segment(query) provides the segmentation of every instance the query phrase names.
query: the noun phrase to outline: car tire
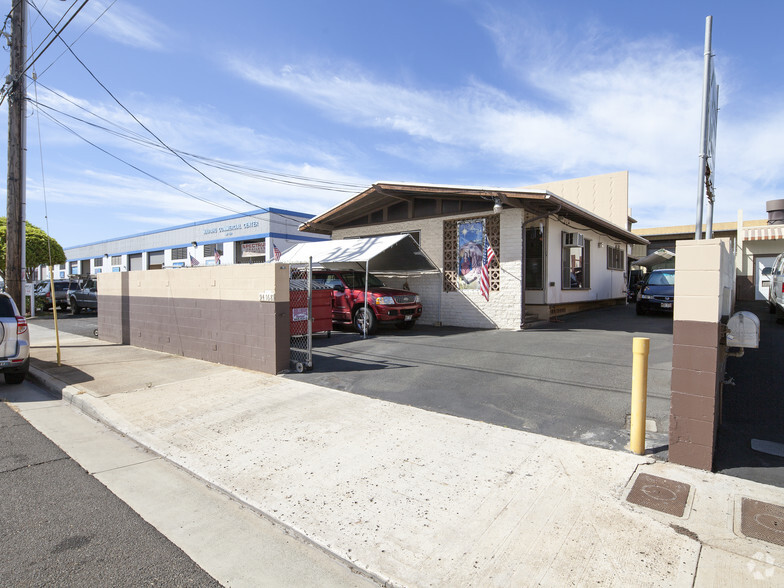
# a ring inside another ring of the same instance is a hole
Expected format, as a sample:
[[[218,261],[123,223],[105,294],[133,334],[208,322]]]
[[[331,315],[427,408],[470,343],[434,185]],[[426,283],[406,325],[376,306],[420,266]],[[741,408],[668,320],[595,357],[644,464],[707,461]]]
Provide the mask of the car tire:
[[[377,327],[377,320],[372,310],[368,308],[367,311],[367,320],[365,325],[365,307],[359,307],[354,314],[353,323],[356,330],[361,334],[363,333],[363,327],[365,334],[370,335],[375,334]]]
[[[71,314],[74,315],[79,315],[81,312],[81,308],[77,302],[75,298],[72,298],[70,304],[71,310]]]
[[[8,385],[16,385],[20,384],[25,380],[27,373],[25,372],[5,372],[4,375],[5,383]]]
[[[636,305],[636,314],[639,315],[645,315],[646,313],[645,309],[638,303]]]

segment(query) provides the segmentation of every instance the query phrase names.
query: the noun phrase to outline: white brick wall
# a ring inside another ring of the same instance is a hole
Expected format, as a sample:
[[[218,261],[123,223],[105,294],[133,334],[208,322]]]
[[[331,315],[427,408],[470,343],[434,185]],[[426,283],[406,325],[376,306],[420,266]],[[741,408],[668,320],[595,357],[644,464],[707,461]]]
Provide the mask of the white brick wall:
[[[441,273],[390,277],[383,279],[389,286],[402,287],[406,281],[410,289],[421,295],[424,309],[421,321],[426,324],[441,323],[445,325],[484,328],[517,329],[521,321],[521,283],[522,211],[518,209],[505,209],[500,215],[500,251],[496,252],[501,263],[500,291],[490,292],[490,298],[487,302],[477,290],[443,292]],[[625,285],[624,272],[608,270],[606,262],[606,246],[615,243],[605,235],[578,227],[565,225],[555,220],[544,221],[547,238],[545,249],[545,272],[544,281],[545,293],[526,291],[526,304],[557,304],[569,302],[623,298]],[[439,269],[443,269],[443,224],[444,220],[482,218],[475,213],[464,215],[390,223],[379,226],[342,229],[334,232],[333,239],[338,239],[420,230],[420,247]],[[561,231],[579,231],[591,240],[591,288],[587,290],[561,290]],[[600,241],[604,247],[597,247]]]

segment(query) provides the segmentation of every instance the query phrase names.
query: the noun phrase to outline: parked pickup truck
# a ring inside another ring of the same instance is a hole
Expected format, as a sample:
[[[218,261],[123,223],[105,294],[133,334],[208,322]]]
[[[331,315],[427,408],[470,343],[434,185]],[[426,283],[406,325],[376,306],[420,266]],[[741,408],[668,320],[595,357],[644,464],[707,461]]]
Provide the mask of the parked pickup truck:
[[[82,310],[98,310],[97,294],[98,292],[96,278],[90,277],[81,288],[70,290],[68,293],[68,297],[72,314],[76,315],[80,314]]]
[[[404,290],[386,287],[381,280],[370,273],[368,279],[368,292],[367,315],[365,317],[365,271],[351,271],[315,270],[313,274],[313,281],[328,285],[332,290],[332,315],[333,323],[353,324],[357,331],[371,334],[375,332],[379,323],[392,324],[401,329],[410,329],[421,316],[423,308],[418,294]]]

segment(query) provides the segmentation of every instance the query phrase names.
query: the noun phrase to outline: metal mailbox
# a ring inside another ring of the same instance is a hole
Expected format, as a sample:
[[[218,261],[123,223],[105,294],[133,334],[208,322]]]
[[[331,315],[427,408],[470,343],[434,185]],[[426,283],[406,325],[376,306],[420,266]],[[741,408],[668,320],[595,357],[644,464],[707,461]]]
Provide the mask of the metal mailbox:
[[[727,324],[727,347],[752,348],[758,348],[760,335],[760,322],[758,317],[754,314],[748,311],[739,311],[730,317]]]

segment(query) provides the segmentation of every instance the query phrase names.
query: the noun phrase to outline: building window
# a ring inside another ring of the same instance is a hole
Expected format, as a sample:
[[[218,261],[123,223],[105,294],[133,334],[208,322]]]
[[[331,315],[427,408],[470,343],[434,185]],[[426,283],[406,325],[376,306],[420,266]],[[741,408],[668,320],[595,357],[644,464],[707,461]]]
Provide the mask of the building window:
[[[590,285],[590,240],[585,239],[581,233],[562,232],[562,289],[588,289]]]
[[[544,260],[544,248],[543,244],[544,238],[543,232],[538,227],[527,228],[525,233],[526,241],[526,271],[525,282],[527,290],[543,290],[543,286],[544,278],[543,274]]]
[[[187,247],[182,247],[178,248],[173,248],[171,251],[171,260],[183,260],[187,259]]]
[[[119,256],[112,256],[111,259],[111,264],[115,266],[117,265],[121,265],[122,260],[122,256],[117,255]]]
[[[103,265],[103,258],[101,257],[94,259],[94,267],[102,267]]]
[[[625,256],[622,248],[614,246],[607,246],[607,268],[611,270],[616,270],[623,271],[625,263]]]

